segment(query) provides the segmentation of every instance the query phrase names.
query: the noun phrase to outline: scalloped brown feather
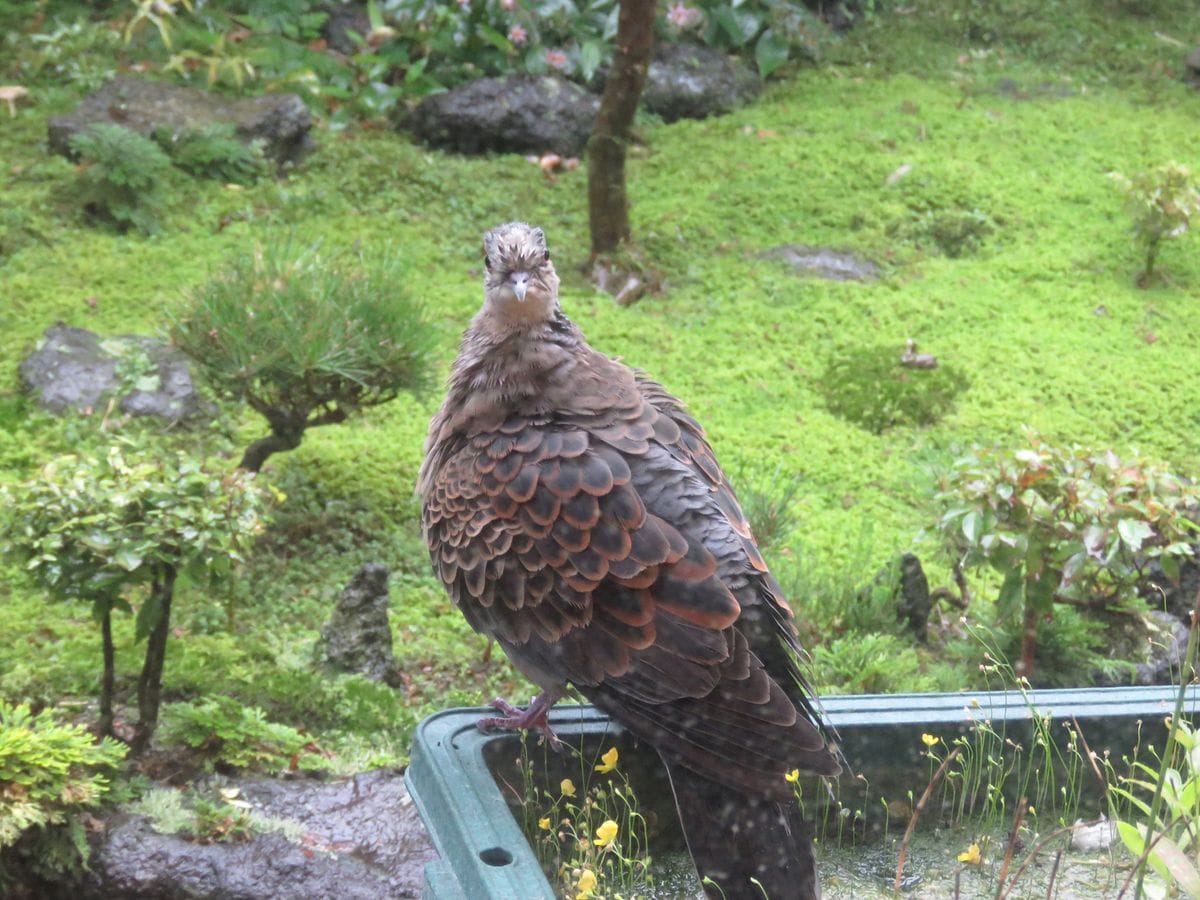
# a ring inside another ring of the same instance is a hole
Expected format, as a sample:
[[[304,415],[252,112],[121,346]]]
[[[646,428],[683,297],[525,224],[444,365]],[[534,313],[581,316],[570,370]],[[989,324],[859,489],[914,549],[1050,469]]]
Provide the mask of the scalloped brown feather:
[[[700,426],[661,385],[592,349],[557,306],[556,281],[539,232],[523,246],[520,222],[503,227],[503,241],[491,241],[486,302],[465,334],[444,404],[432,420],[419,482],[425,535],[436,571],[473,627],[497,640],[517,666],[545,690],[558,691],[568,682],[661,752],[668,763],[769,802],[789,802],[792,792],[782,776],[794,768],[831,776],[841,769],[813,711],[815,702],[795,663],[799,649],[788,606],[753,541],[749,526]],[[502,276],[521,265],[536,267],[521,276],[556,289],[539,318],[504,292]]]

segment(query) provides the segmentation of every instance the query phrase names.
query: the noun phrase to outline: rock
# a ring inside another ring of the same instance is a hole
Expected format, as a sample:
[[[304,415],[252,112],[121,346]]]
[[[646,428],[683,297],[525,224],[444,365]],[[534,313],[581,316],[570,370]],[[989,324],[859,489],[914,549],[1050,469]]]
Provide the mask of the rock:
[[[261,140],[265,155],[280,165],[298,162],[314,145],[310,133],[312,121],[309,111],[296,94],[270,94],[246,98],[230,97],[195,88],[179,86],[131,77],[118,77],[91,93],[68,115],[51,117],[48,122],[48,140],[51,151],[73,157],[69,144],[70,137],[95,123],[115,123],[148,137],[159,127],[175,133],[213,123],[233,123],[240,138],[248,142]]]
[[[46,330],[38,348],[19,365],[18,374],[23,388],[43,408],[60,415],[72,411],[99,411],[114,394],[120,396],[119,409],[128,415],[153,415],[173,423],[210,417],[215,410],[197,392],[191,377],[186,356],[163,341],[146,336],[126,335],[104,339],[90,331],[59,323]]]
[[[556,153],[562,156],[576,156],[581,153],[591,132],[599,107],[599,100],[571,82],[550,76],[511,75],[503,78],[486,78],[424,99],[399,125],[432,147],[468,154],[493,153]]]
[[[1161,685],[1175,683],[1187,645],[1188,630],[1175,616],[1160,610],[1150,610],[1142,616],[1123,615],[1113,618],[1105,635],[1107,654],[1111,659],[1134,661],[1135,669],[1131,679],[1128,674],[1121,673],[1114,677],[1100,677],[1095,682],[1100,686],[1132,684],[1139,685]]]
[[[906,623],[906,627],[921,644],[928,640],[928,623],[933,607],[933,602],[928,582],[919,558],[912,553],[906,552],[899,557],[899,577],[894,589],[894,596],[897,619]]]
[[[1185,71],[1184,76],[1186,81],[1193,87],[1200,88],[1200,45],[1192,48],[1186,57],[1184,67]]]
[[[1069,844],[1071,850],[1080,853],[1095,853],[1107,850],[1115,844],[1118,836],[1116,825],[1102,813],[1098,820],[1091,822],[1087,822],[1077,819],[1071,827]]]
[[[320,31],[329,48],[343,54],[350,55],[360,52],[361,46],[351,36],[351,32],[365,39],[371,29],[366,3],[342,3],[326,6],[328,16]]]
[[[368,564],[361,567],[342,593],[328,622],[322,627],[318,649],[324,665],[339,671],[360,673],[373,680],[388,682],[395,674],[392,638],[388,618],[388,568],[378,564]]]
[[[754,99],[761,92],[762,82],[758,75],[742,62],[704,46],[691,44],[660,44],[655,48],[642,98],[642,107],[669,122],[684,118],[700,119],[726,113]]]
[[[1177,581],[1168,577],[1157,560],[1151,560],[1145,567],[1145,575],[1138,587],[1138,592],[1152,610],[1165,610],[1185,625],[1190,622],[1190,615],[1200,594],[1200,545],[1192,545],[1191,555],[1179,560],[1179,577]],[[1189,516],[1195,518],[1196,514],[1194,510]]]
[[[896,611],[896,621],[905,623],[906,628],[918,642],[927,642],[928,623],[934,604],[928,582],[919,559],[915,554],[906,552],[901,554],[877,574],[868,586],[859,593],[858,601],[865,606],[872,606],[872,599],[882,591],[887,595],[886,600]]]
[[[781,259],[798,271],[810,273],[823,278],[840,281],[865,281],[874,280],[878,275],[878,267],[868,260],[861,259],[853,254],[834,250],[829,248],[818,248],[795,244],[776,247],[762,253],[761,258]]]
[[[378,770],[335,781],[236,779],[221,783],[226,790],[236,789],[238,798],[250,803],[254,814],[288,822],[294,841],[277,831],[259,832],[250,841],[200,844],[155,831],[147,817],[123,814],[109,820],[90,861],[90,870],[79,889],[71,892],[72,900],[98,900],[116,897],[168,898],[205,897],[226,900],[274,900],[278,898],[338,898],[342,900],[421,897],[424,865],[437,857],[399,773]]]

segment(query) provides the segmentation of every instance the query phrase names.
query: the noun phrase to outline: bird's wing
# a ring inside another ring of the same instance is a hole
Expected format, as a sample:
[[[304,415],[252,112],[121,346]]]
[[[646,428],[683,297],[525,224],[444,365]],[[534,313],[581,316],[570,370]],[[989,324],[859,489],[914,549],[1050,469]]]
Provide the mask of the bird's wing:
[[[453,598],[476,629],[497,639],[519,667],[545,687],[568,680],[637,734],[688,767],[761,793],[784,795],[782,772],[795,768],[831,774],[839,769],[805,703],[795,702],[790,670],[763,667],[793,638],[784,605],[751,538],[743,516],[699,428],[662,389],[645,382],[600,413],[513,418],[462,443],[433,476],[425,498],[424,525],[434,563]]]

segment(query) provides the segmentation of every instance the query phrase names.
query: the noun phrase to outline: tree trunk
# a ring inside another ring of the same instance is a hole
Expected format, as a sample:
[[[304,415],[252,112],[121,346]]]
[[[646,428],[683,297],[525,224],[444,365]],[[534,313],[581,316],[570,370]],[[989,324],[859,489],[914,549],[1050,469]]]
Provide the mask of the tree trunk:
[[[146,749],[157,725],[161,692],[161,682],[170,627],[170,616],[176,572],[174,565],[165,564],[155,578],[151,589],[160,604],[160,614],[158,620],[148,636],[144,663],[138,685],[139,722],[132,744],[132,753],[137,756]]]
[[[113,703],[115,680],[115,657],[111,621],[111,604],[107,604],[101,620],[103,667],[100,696],[99,732],[102,737],[113,737],[114,716]]]
[[[300,430],[283,432],[273,432],[269,435],[255,441],[245,449],[243,456],[239,464],[239,468],[252,473],[258,473],[269,457],[277,452],[284,452],[296,449],[300,446],[304,432]]]
[[[1021,659],[1017,666],[1017,674],[1027,679],[1031,679],[1034,669],[1039,613],[1027,598],[1024,609],[1022,636],[1022,650]]]
[[[632,123],[645,83],[651,52],[657,3],[652,0],[621,0],[615,51],[594,129],[588,143],[588,198],[592,256],[613,251],[630,236],[629,208],[625,184],[625,156]]]

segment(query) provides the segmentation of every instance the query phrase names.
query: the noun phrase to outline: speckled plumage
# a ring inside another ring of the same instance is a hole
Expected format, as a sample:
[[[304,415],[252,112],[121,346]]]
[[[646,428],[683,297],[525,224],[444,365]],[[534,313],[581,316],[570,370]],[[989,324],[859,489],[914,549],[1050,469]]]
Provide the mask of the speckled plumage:
[[[450,377],[446,400],[431,422],[419,483],[425,535],[436,571],[473,628],[494,638],[518,667],[553,698],[569,682],[623,725],[653,745],[667,761],[697,866],[720,883],[726,898],[760,896],[748,878],[787,886],[787,897],[817,896],[816,883],[796,894],[813,862],[783,775],[793,769],[835,775],[840,767],[818,724],[809,690],[796,665],[796,639],[789,609],[754,542],[744,515],[698,424],[661,385],[592,349],[558,305],[558,283],[541,230],[510,222],[485,236],[485,303],[468,328]]]

